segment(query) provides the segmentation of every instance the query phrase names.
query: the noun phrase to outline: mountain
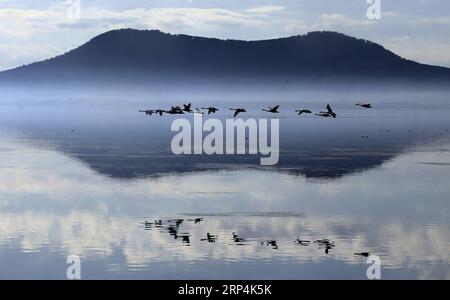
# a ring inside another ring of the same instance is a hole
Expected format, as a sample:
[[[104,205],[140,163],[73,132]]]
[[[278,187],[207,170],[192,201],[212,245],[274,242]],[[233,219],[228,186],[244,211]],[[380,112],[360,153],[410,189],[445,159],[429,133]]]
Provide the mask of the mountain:
[[[410,81],[450,82],[450,69],[422,64],[402,58],[378,44],[366,40],[358,39],[334,32],[312,32],[305,35],[268,40],[256,41],[224,40],[183,35],[173,35],[154,30],[121,29],[109,31],[94,38],[85,44],[60,56],[0,73],[0,83],[58,82],[62,83],[79,82],[138,82],[150,79],[175,81],[186,80],[194,82],[209,79],[220,81],[258,80],[279,81],[291,80],[308,81],[338,81],[342,80],[379,81],[405,80]]]

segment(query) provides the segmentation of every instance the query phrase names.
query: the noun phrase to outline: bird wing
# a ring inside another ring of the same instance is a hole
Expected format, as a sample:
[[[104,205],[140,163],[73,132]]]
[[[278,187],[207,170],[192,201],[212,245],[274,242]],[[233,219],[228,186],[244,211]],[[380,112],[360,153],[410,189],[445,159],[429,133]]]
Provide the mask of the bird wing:
[[[236,110],[234,114],[234,117],[237,117],[239,115],[240,111]]]
[[[273,109],[274,111],[275,109],[275,111],[279,109],[280,105],[276,105]]]

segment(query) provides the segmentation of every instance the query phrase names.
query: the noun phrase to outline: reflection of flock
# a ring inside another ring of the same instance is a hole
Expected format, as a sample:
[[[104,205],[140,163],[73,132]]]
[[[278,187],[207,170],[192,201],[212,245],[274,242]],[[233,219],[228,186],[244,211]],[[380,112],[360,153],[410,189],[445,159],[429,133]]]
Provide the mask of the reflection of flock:
[[[163,114],[178,115],[189,113],[205,114],[206,110],[208,115],[216,113],[219,109],[215,107],[205,107],[192,109],[192,102],[187,104],[183,104],[183,108],[180,106],[172,106],[169,110],[157,109],[151,110],[153,109],[141,110],[140,112],[150,115],[157,114],[163,117]],[[315,114],[317,116],[329,118],[329,117],[336,118],[337,114],[333,110],[329,104],[326,105],[326,111],[321,111]],[[272,107],[270,105],[269,107],[261,110],[268,113],[277,114],[281,113],[279,112],[280,104]],[[238,117],[241,113],[245,113],[248,111],[244,108],[230,108],[231,111],[234,111],[234,118]],[[312,114],[312,111],[308,109],[298,109],[294,111],[297,112],[299,116],[303,114]],[[355,105],[365,108],[373,108],[371,104],[367,103],[359,103]]]
[[[202,218],[196,218],[192,219],[180,219],[156,220],[152,222],[145,221],[144,224],[146,230],[151,230],[154,228],[160,229],[162,232],[166,232],[176,240],[180,240],[185,246],[190,246],[191,242],[191,237],[190,233],[184,232],[186,233],[180,232],[180,225],[185,222],[191,222],[197,225],[205,220]],[[335,247],[334,241],[327,239],[321,239],[312,241],[308,240],[304,240],[299,237],[293,242],[304,247],[312,245],[316,245],[319,249],[324,250],[325,254],[328,254],[330,250]],[[248,245],[251,240],[244,238],[233,232],[231,234],[231,241],[236,245]],[[273,249],[279,249],[278,240],[259,240],[259,245],[270,247]],[[208,232],[205,237],[200,239],[201,242],[215,243],[219,240],[219,236]],[[367,257],[371,254],[367,252],[363,252],[359,253],[354,253],[354,255]]]

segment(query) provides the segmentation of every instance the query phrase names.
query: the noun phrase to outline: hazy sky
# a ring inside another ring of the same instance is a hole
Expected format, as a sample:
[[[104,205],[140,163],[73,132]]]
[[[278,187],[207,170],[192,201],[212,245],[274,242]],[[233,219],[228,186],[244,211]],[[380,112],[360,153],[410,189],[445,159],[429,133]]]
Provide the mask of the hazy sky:
[[[381,0],[381,20],[375,21],[367,19],[366,12],[368,7],[367,0],[281,0],[277,1],[261,0],[128,0],[81,0],[81,19],[68,18],[67,10],[73,0],[0,0],[0,70],[9,68],[58,55],[78,46],[96,35],[111,29],[128,27],[142,29],[159,29],[166,32],[191,34],[211,37],[253,40],[280,37],[301,34],[315,30],[333,30],[378,42],[402,56],[422,62],[450,67],[450,0]]]

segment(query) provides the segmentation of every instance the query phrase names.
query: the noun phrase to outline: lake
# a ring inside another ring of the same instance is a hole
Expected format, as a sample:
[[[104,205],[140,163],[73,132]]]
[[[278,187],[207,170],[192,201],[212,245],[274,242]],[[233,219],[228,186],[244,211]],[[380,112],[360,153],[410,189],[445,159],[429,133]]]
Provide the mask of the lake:
[[[331,103],[339,116],[335,119],[310,115],[298,117],[293,109],[309,108],[315,111],[323,110],[327,100],[290,101],[280,102],[280,162],[275,166],[259,166],[259,156],[240,155],[228,156],[186,155],[176,156],[170,151],[171,123],[177,116],[147,116],[137,111],[149,105],[17,104],[0,104],[0,279],[65,279],[69,254],[81,257],[82,279],[366,279],[367,258],[353,253],[368,252],[381,258],[381,279],[450,279],[450,102],[446,97],[409,100],[398,94],[394,100],[376,99],[373,109],[357,108],[352,100]],[[271,118],[259,109],[271,103],[253,101],[246,105],[248,111],[242,118]],[[231,116],[230,108],[240,104],[229,102],[216,103],[220,110],[216,117],[222,120]],[[310,243],[295,243],[298,237]]]

